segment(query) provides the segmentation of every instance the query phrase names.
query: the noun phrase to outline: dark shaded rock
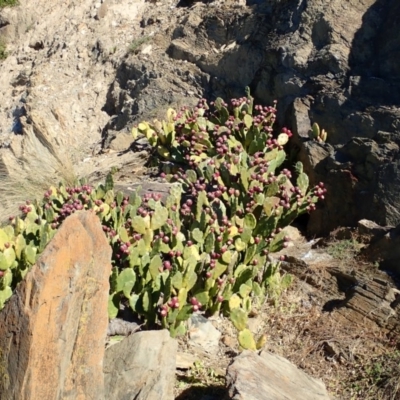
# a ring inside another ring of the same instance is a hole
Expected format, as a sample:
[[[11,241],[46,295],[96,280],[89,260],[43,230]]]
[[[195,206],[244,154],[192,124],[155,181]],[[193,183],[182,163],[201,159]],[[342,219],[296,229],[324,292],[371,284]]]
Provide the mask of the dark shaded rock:
[[[310,180],[312,184],[322,181],[326,184],[328,191],[326,199],[310,217],[308,228],[308,233],[312,235],[319,234],[326,234],[340,226],[357,226],[357,222],[362,219],[368,219],[380,225],[395,225],[400,218],[400,169],[399,146],[392,141],[380,143],[368,138],[354,138],[336,150],[327,151],[326,145],[304,143],[299,154],[299,159],[304,163],[306,172],[310,175]]]
[[[357,231],[360,236],[363,237],[367,237],[370,243],[374,242],[379,239],[395,227],[391,226],[383,227],[377,224],[372,221],[365,219],[362,220],[358,221]]]
[[[110,399],[129,400],[133,399],[140,400],[169,400],[174,398],[174,388],[177,346],[177,342],[171,338],[168,330],[148,331],[136,333],[109,347],[106,351],[104,362],[105,390],[105,398]]]
[[[384,236],[377,240],[371,243],[363,252],[366,257],[373,262],[379,262],[381,267],[387,269],[391,270],[397,273],[400,273],[400,266],[399,262],[400,258],[400,224],[396,227],[389,230]]]

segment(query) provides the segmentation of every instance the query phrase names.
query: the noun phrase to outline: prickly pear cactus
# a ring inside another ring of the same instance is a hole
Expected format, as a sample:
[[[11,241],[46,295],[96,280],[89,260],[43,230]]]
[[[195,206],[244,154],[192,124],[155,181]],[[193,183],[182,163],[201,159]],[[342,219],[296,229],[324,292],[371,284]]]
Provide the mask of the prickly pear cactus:
[[[323,128],[322,131],[317,123],[313,123],[311,130],[308,133],[310,138],[319,142],[326,142],[327,138],[327,133]]]
[[[154,149],[153,154],[160,168],[160,177],[173,184],[169,197],[163,203],[159,194],[138,195],[139,191],[128,196],[114,191],[112,175],[108,176],[105,183],[94,188],[82,181],[74,187],[51,187],[39,202],[28,202],[20,207],[20,216],[10,217],[10,224],[0,230],[0,310],[11,294],[16,285],[27,273],[65,218],[77,211],[91,209],[95,211],[112,248],[112,272],[110,279],[109,315],[111,319],[118,315],[121,302],[127,304],[149,327],[160,326],[169,330],[173,337],[185,333],[185,322],[193,313],[201,312],[207,315],[222,313],[229,317],[238,331],[238,340],[242,348],[255,349],[262,347],[266,339],[262,336],[256,341],[247,327],[247,315],[256,307],[263,303],[265,296],[274,292],[277,297],[290,282],[290,277],[281,278],[278,265],[270,265],[267,256],[288,246],[290,238],[284,235],[283,228],[292,222],[298,215],[315,210],[317,201],[324,199],[326,190],[322,182],[312,188],[300,162],[296,164],[294,172],[285,168],[286,155],[284,147],[292,135],[285,127],[276,136],[273,132],[277,104],[266,108],[255,104],[247,88],[247,97],[231,100],[228,104],[219,98],[209,104],[202,98],[195,109],[168,110],[165,121],[141,122],[132,132],[134,137],[145,136]],[[312,135],[323,138],[323,131],[314,123]]]

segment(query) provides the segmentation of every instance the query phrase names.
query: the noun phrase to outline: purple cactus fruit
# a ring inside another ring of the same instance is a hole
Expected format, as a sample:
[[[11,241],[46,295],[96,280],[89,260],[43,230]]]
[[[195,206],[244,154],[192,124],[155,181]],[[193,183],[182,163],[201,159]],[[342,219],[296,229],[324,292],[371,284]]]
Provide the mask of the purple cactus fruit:
[[[168,311],[164,309],[163,308],[160,312],[161,317],[166,317],[168,313]]]
[[[169,270],[171,270],[172,267],[170,261],[164,261],[163,263],[164,269]]]
[[[193,305],[198,305],[198,300],[194,297],[193,296],[190,300],[190,303]]]

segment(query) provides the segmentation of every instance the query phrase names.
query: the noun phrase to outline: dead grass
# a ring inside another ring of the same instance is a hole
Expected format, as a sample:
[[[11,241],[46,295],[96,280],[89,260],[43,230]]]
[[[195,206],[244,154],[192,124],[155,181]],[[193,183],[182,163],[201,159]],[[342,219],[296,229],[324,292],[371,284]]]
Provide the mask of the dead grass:
[[[336,259],[340,261],[349,261],[354,259],[358,254],[363,246],[354,238],[351,239],[341,240],[336,240],[331,242],[328,246],[326,250],[329,255]]]
[[[147,36],[142,36],[136,39],[130,44],[129,49],[128,49],[130,53],[136,54],[139,49],[143,44],[147,43],[153,39],[152,36],[146,35]]]
[[[28,162],[17,164],[10,171],[0,163],[0,223],[5,223],[10,216],[18,214],[18,207],[27,200],[32,201],[36,199],[38,200],[42,198],[45,191],[51,186],[56,186],[60,183],[67,185],[72,185],[76,183],[77,179],[71,162],[64,156],[62,160],[53,157],[49,157],[44,160],[32,159]]]

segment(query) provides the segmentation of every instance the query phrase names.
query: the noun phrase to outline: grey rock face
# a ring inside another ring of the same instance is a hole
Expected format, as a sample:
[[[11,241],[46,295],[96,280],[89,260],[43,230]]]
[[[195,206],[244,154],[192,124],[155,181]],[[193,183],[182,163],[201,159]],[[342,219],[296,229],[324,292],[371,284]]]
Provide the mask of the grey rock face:
[[[177,346],[177,342],[171,338],[167,330],[147,331],[136,333],[109,347],[106,351],[104,362],[105,399],[132,400],[171,400],[175,397],[173,392],[174,386]]]

